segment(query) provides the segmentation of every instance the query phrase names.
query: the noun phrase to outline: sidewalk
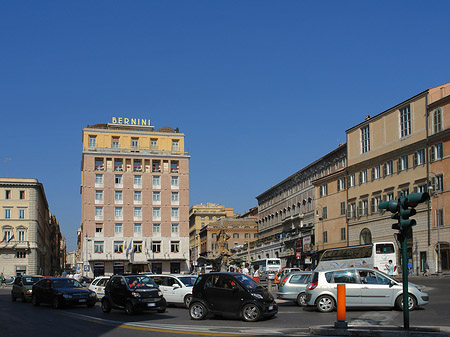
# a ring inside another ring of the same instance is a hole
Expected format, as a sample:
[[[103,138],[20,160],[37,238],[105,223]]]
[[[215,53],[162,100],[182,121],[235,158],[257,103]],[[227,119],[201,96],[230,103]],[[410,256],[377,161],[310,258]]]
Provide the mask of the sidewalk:
[[[377,336],[382,337],[393,337],[406,336],[417,337],[428,336],[426,337],[435,336],[450,336],[450,327],[411,327],[408,331],[400,327],[390,327],[370,326],[366,327],[354,326],[350,326],[347,328],[336,328],[333,326],[314,326],[310,328],[310,335],[329,336],[362,336],[373,337]]]

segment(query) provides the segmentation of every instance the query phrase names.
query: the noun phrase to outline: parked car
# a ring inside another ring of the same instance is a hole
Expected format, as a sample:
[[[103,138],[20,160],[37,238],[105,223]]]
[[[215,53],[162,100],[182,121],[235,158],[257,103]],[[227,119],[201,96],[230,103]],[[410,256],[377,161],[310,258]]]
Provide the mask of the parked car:
[[[272,317],[276,315],[278,311],[278,307],[273,297],[270,292],[252,279],[244,274],[236,273],[228,273],[212,272],[207,274],[203,274],[199,276],[193,288],[193,297],[189,306],[189,312],[191,319],[198,320],[204,319],[209,313],[216,315],[239,316],[244,320],[251,322],[257,321],[263,317]]]
[[[39,275],[34,276],[28,275],[24,275],[16,277],[11,290],[11,297],[12,301],[16,301],[17,298],[21,298],[22,302],[26,302],[31,300],[32,294],[32,288],[34,284],[44,277]]]
[[[96,293],[83,287],[82,284],[74,279],[64,278],[57,277],[59,278],[46,278],[42,279],[33,285],[32,290],[32,301],[33,305],[37,306],[41,303],[47,303],[52,305],[56,309],[68,305],[86,305],[89,307],[93,307],[96,302]]]
[[[315,306],[320,312],[330,312],[336,307],[337,299],[337,284],[345,284],[346,288],[346,307],[396,307],[401,310],[403,309],[403,285],[383,272],[369,268],[345,268],[342,269],[319,271],[314,272],[306,291],[306,300],[308,305]],[[427,293],[423,292],[421,288],[413,283],[409,283],[408,287],[409,299],[409,311],[414,310],[418,306],[427,305],[429,297]]]
[[[282,278],[279,285],[279,289],[277,294],[277,298],[285,300],[290,300],[296,302],[300,306],[306,306],[306,287],[310,279],[312,272],[307,272],[296,271],[289,273]]]
[[[290,273],[297,271],[301,271],[301,269],[296,267],[292,267],[290,268],[286,268],[282,269],[281,274],[280,273],[279,277],[281,281],[284,277],[285,276],[289,274]]]
[[[89,289],[95,292],[97,296],[97,300],[101,300],[101,299],[104,295],[104,291],[106,284],[110,278],[110,276],[100,276],[96,278],[95,278],[90,284],[88,288]]]
[[[187,309],[188,308],[192,298],[192,289],[197,277],[193,275],[177,275],[154,274],[148,275],[159,287],[162,292],[165,299],[168,304],[184,305]]]
[[[101,303],[102,311],[106,313],[110,312],[112,308],[125,310],[126,313],[130,315],[143,310],[155,310],[160,313],[165,312],[167,305],[162,293],[157,284],[147,275],[115,275],[110,278],[106,285],[104,297],[102,298]]]

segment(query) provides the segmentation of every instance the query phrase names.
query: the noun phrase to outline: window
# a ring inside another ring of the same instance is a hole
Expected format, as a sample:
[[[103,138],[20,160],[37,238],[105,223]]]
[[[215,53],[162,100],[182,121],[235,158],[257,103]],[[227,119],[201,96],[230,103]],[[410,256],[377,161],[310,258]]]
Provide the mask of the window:
[[[140,160],[134,160],[134,163],[133,168],[134,172],[142,172],[142,161]]]
[[[10,219],[11,217],[11,209],[9,208],[5,208],[4,211],[4,218],[6,219]]]
[[[116,203],[120,204],[123,203],[123,195],[122,191],[115,191],[115,203]]]
[[[96,136],[89,136],[89,147],[91,148],[95,148],[96,146]]]
[[[337,182],[337,190],[340,191],[345,189],[345,177],[341,177],[343,178],[339,178]]]
[[[95,193],[95,203],[103,203],[103,191],[101,190],[96,190]]]
[[[327,233],[328,235],[327,231],[323,231],[323,243],[327,243],[328,241],[328,237]]]
[[[372,181],[379,179],[380,179],[381,175],[380,165],[379,165],[372,167]]]
[[[132,138],[131,141],[131,148],[133,149],[137,149],[139,147],[139,143],[138,138]]]
[[[354,203],[349,203],[347,209],[347,216],[349,219],[354,218],[356,218],[356,203],[352,202]]]
[[[117,253],[123,253],[123,241],[114,241],[114,252]]]
[[[355,175],[354,173],[348,176],[348,187],[354,187],[355,185]]]
[[[179,171],[179,166],[178,161],[172,161],[171,163],[170,172],[173,173],[178,173]]]
[[[158,140],[156,139],[151,139],[150,143],[150,147],[153,148],[157,148],[158,146]]]
[[[398,191],[398,198],[402,197],[400,196],[405,196],[405,197],[409,195],[409,188],[404,188]]]
[[[140,236],[142,232],[142,227],[140,223],[135,223],[134,226],[134,233],[135,235],[139,235]]]
[[[178,234],[179,232],[179,225],[177,224],[172,224],[171,227],[171,233],[174,234]]]
[[[443,176],[444,175],[440,174],[432,178],[432,182],[434,191],[442,193],[443,189]]]
[[[137,220],[142,218],[142,211],[141,207],[135,207],[134,210],[134,218]]]
[[[95,232],[98,233],[102,233],[103,231],[103,224],[99,223],[97,223],[95,228]]]
[[[22,242],[26,240],[25,237],[25,230],[19,230],[18,233],[18,241]]]
[[[422,185],[415,186],[414,189],[414,193],[423,193],[427,191],[427,186],[426,184],[422,184]]]
[[[96,174],[95,177],[95,185],[98,185],[103,186],[103,174]]]
[[[136,253],[141,253],[143,251],[142,248],[142,241],[138,241],[140,242],[133,242],[133,252]]]
[[[414,153],[414,166],[424,165],[425,163],[425,151],[426,150],[422,149],[417,151]]]
[[[161,242],[159,241],[153,241],[152,244],[152,251],[155,253],[159,253],[161,250]]]
[[[101,217],[103,220],[103,207],[95,207],[95,217],[96,219]]]
[[[341,231],[341,241],[347,240],[346,239],[346,230],[345,228],[341,228],[340,233]]]
[[[142,176],[140,175],[135,175],[134,178],[134,186],[136,187],[138,186],[142,186]]]
[[[122,175],[115,175],[115,185],[121,185],[123,184]]]
[[[152,163],[152,172],[161,172],[160,161],[158,160],[153,160]]]
[[[122,234],[122,224],[120,223],[116,223],[114,229],[115,234]]]
[[[19,190],[19,199],[21,200],[25,200],[25,191],[21,190],[20,192]]]
[[[384,171],[384,175],[385,177],[393,174],[393,162],[392,160],[388,160],[388,161],[384,163],[383,169]]]
[[[119,172],[123,171],[123,161],[120,159],[115,159],[114,162],[114,171],[118,171]]]
[[[153,224],[153,231],[154,235],[156,233],[160,233],[160,224]]]
[[[17,253],[16,251],[16,258],[26,258],[26,252],[22,251],[18,251]]]
[[[171,200],[174,204],[175,203],[179,202],[179,193],[177,192],[171,192]]]
[[[431,146],[431,161],[434,161],[439,160],[443,158],[443,144],[441,143],[437,143]]]
[[[345,203],[346,202],[341,202],[340,205],[340,211],[341,209],[340,213],[341,215],[345,215],[346,210]]]
[[[323,197],[321,196],[326,196],[328,193],[327,184],[324,184],[320,186],[320,196]]]
[[[374,196],[376,197],[372,197],[371,202],[371,214],[374,214],[379,213],[378,205],[381,203],[381,196]]]
[[[119,149],[119,137],[112,137],[112,148],[115,149]]]
[[[436,211],[435,217],[436,215],[436,225],[440,227],[444,226],[444,209],[442,208],[438,209]]]
[[[153,218],[160,218],[161,216],[160,212],[160,208],[153,208]]]
[[[434,133],[438,133],[438,132],[442,131],[442,110],[439,108],[435,110],[433,114],[433,129]]]
[[[11,200],[11,190],[5,190],[5,199],[9,200],[10,198]]]
[[[322,207],[322,218],[323,220],[327,219],[327,207]]]
[[[411,134],[411,120],[410,107],[409,105],[404,108],[400,110],[400,123],[401,133],[401,137],[403,137],[407,136]]]
[[[177,152],[179,151],[179,141],[177,140],[172,140],[172,151]]]
[[[239,233],[233,233],[233,238],[239,238]]]
[[[387,201],[394,200],[394,192],[389,192],[385,194],[384,197],[384,201]]]
[[[94,252],[97,253],[103,253],[103,241],[94,241]]]
[[[179,217],[179,209],[177,208],[172,208],[171,211],[171,217],[175,219],[178,219]]]
[[[153,192],[153,201],[155,202],[159,202],[161,201],[160,192]]]
[[[358,215],[361,216],[367,216],[368,214],[368,200],[362,200],[360,201],[359,202]]]
[[[135,204],[143,202],[142,201],[142,192],[140,191],[134,191],[134,202]]]
[[[179,241],[172,241],[171,244],[171,252],[174,253],[178,253],[179,251]]]
[[[152,179],[152,183],[154,187],[156,186],[160,186],[161,184],[160,180],[160,176],[153,176]]]
[[[360,233],[360,244],[371,244],[372,242],[372,238],[370,230],[368,228],[364,228]]]
[[[362,171],[361,171],[359,175],[359,183],[360,185],[366,183],[367,183],[367,169],[366,169]]]
[[[122,219],[123,215],[123,208],[121,207],[115,207],[115,218],[118,219]]]
[[[408,156],[406,155],[402,156],[398,159],[398,172],[409,169],[408,168]]]
[[[172,176],[171,179],[171,186],[179,186],[179,181],[178,176]]]
[[[245,238],[248,239],[250,238],[250,233],[245,233]]]
[[[339,271],[333,272],[333,283],[356,284],[357,282],[356,272],[353,270],[348,271]]]
[[[369,125],[365,126],[366,127],[361,128],[361,149],[362,153],[365,153],[370,151],[370,132]]]
[[[25,219],[25,209],[19,209],[19,219]]]

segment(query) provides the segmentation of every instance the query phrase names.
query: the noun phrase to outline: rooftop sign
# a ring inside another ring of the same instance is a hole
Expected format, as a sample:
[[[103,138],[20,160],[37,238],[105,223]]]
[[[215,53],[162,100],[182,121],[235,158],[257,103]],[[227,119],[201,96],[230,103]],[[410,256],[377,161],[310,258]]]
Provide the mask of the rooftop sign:
[[[133,126],[146,126],[151,127],[151,124],[150,119],[129,118],[117,117],[112,117],[112,124],[128,125]]]

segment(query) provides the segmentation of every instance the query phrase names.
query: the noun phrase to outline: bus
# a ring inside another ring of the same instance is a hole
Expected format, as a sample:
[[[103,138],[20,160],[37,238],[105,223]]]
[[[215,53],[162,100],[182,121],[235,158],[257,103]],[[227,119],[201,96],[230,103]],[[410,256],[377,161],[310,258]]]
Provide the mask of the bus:
[[[323,252],[319,260],[316,270],[322,270],[352,267],[368,267],[377,269],[384,272],[387,272],[386,266],[389,260],[392,260],[394,267],[394,275],[398,274],[396,251],[394,243],[390,242],[379,242],[375,243],[355,246],[344,247],[328,249]]]
[[[257,261],[252,261],[251,263],[252,269],[256,264],[257,266],[258,264],[261,275],[260,281],[264,281],[268,278],[270,279],[274,279],[275,273],[281,269],[281,259],[277,258],[264,258],[266,259],[255,260]]]

